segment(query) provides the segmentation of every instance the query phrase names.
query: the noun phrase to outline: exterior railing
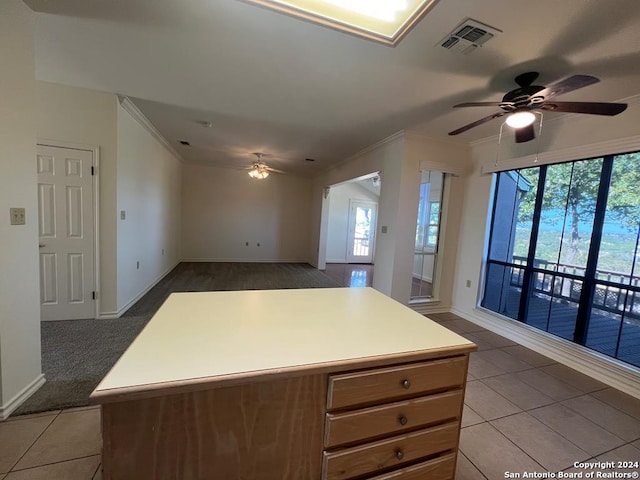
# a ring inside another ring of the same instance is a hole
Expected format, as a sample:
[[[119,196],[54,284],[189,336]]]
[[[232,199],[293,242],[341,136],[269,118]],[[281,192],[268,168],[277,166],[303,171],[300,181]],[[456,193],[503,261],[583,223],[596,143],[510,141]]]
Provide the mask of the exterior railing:
[[[369,256],[369,239],[368,235],[363,237],[355,237],[353,244],[353,256]]]
[[[621,272],[602,270],[596,270],[595,289],[593,300],[593,307],[603,311],[618,314],[625,313],[625,316],[640,319],[640,278]],[[533,291],[538,294],[553,296],[554,298],[572,302],[578,302],[581,295],[585,268],[578,265],[564,264],[535,259],[533,266]],[[514,256],[510,282],[511,286],[520,288],[523,284],[523,278],[525,273],[526,257]]]

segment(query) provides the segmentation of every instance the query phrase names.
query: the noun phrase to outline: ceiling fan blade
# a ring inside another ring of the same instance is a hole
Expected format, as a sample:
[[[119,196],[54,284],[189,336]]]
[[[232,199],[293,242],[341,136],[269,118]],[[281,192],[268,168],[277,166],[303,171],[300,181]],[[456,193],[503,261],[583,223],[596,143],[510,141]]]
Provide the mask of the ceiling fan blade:
[[[287,172],[268,166],[267,166],[266,169],[267,170],[270,172],[272,172],[280,174],[288,174]]]
[[[577,113],[601,115],[614,116],[626,110],[628,104],[620,103],[592,102],[554,102],[550,103],[545,103],[541,108],[545,110],[560,112]]]
[[[507,112],[498,112],[471,123],[449,133],[449,135],[457,135],[482,124],[499,117],[504,116]]]
[[[527,142],[535,138],[535,132],[533,124],[532,124],[525,127],[519,128],[515,130],[515,143],[522,143]]]
[[[502,106],[505,102],[468,102],[459,104],[453,106],[453,108],[468,107],[476,107],[489,106],[498,107]]]
[[[549,86],[538,92],[533,96],[538,97],[544,97],[545,101],[558,95],[564,94],[599,82],[600,80],[596,77],[585,75],[574,75]]]

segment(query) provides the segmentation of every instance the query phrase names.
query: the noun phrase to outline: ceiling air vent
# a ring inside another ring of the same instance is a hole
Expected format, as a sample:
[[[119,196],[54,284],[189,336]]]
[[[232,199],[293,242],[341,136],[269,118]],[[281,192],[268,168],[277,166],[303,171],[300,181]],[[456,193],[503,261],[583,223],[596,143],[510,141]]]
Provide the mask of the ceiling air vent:
[[[442,40],[439,45],[445,48],[465,55],[474,51],[496,35],[502,32],[501,31],[472,19],[466,19]]]

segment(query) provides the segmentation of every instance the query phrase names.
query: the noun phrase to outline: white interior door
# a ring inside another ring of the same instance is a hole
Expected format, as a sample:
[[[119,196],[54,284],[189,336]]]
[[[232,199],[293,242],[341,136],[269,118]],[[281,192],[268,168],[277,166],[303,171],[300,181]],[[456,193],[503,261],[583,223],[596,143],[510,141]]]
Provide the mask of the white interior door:
[[[347,258],[347,263],[372,263],[374,247],[376,227],[377,207],[376,203],[363,201],[351,200],[350,203],[348,229]]]
[[[92,178],[93,152],[89,151],[38,145],[37,154],[39,217],[39,240],[41,320],[55,320],[89,318],[95,318],[94,295],[95,278],[94,273],[94,234],[93,183]]]

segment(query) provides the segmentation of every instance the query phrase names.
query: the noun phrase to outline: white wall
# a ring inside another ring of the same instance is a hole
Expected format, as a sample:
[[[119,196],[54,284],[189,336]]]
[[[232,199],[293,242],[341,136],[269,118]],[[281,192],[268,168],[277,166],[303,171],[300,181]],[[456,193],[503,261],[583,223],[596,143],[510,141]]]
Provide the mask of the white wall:
[[[3,66],[0,76],[0,237],[2,244],[0,251],[0,419],[4,419],[41,384],[39,284],[37,206],[35,157],[36,153],[34,48],[33,41],[33,13],[19,0],[3,0],[0,4],[0,56]],[[9,222],[9,210],[12,206],[26,208],[26,225],[11,226]]]
[[[327,262],[332,263],[345,263],[347,260],[347,250],[348,228],[350,201],[357,200],[378,203],[379,197],[372,192],[366,189],[357,182],[351,182],[331,187],[329,198],[329,211],[326,254]],[[372,180],[364,180],[370,182]]]
[[[407,132],[407,155],[417,160],[420,164],[420,169],[447,173],[443,188],[443,201],[441,217],[438,260],[435,267],[436,282],[434,286],[434,297],[437,301],[424,304],[417,307],[422,313],[427,313],[439,311],[447,311],[451,308],[452,294],[456,264],[462,208],[462,201],[465,195],[464,186],[464,180],[470,173],[472,168],[470,147],[459,143],[443,140],[437,140],[412,132]]]
[[[180,261],[182,163],[135,118],[119,104],[117,111],[117,295],[118,314],[122,313]],[[120,217],[120,211],[125,211],[125,220]]]
[[[99,180],[100,212],[100,292],[100,314],[115,315],[117,308],[117,277],[116,230],[117,134],[117,109],[118,101],[116,95],[40,81],[36,83],[37,105],[37,140],[52,140],[99,147],[100,163],[98,172]]]
[[[435,140],[409,132],[399,132],[343,162],[315,180],[312,201],[310,254],[319,268],[323,268],[326,260],[321,247],[326,243],[328,222],[328,200],[323,200],[323,187],[380,171],[382,183],[379,204],[375,263],[374,288],[403,303],[408,303],[411,289],[416,220],[419,196],[420,168],[463,175],[470,170],[469,148],[463,145]],[[460,202],[463,195],[459,178],[454,178],[445,184],[441,231],[444,251],[436,270],[440,280],[440,301],[436,307],[441,309],[450,305],[455,259],[457,249]],[[383,226],[387,226],[387,234],[380,233]]]
[[[420,177],[417,161],[405,158],[405,142],[403,133],[399,133],[360,153],[315,179],[313,195],[317,198],[322,196],[323,187],[340,183],[378,171],[381,171],[381,190],[379,199],[375,259],[376,271],[373,282],[373,287],[399,301],[406,303],[410,296],[412,260]],[[315,210],[312,214],[312,234],[311,252],[319,250],[320,242],[326,241],[326,230],[328,218],[322,218],[322,212]],[[323,262],[327,259],[315,253],[319,268],[324,268]],[[386,227],[387,233],[382,233],[382,226]],[[324,240],[320,235],[322,229]]]
[[[182,258],[187,261],[304,262],[308,262],[310,196],[311,180],[293,175],[272,174],[265,180],[250,179],[246,171],[202,165],[184,165],[182,193]]]

